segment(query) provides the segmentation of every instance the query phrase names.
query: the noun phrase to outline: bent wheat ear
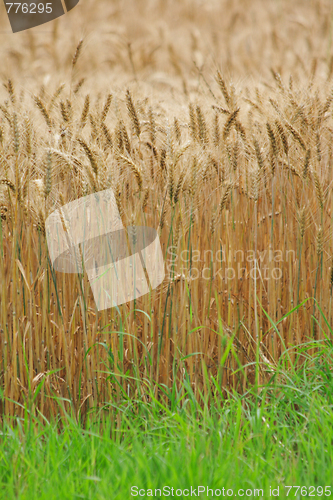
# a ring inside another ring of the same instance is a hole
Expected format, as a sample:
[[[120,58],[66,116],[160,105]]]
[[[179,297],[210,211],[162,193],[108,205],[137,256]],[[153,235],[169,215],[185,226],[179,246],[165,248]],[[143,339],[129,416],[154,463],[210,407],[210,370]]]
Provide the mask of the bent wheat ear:
[[[222,212],[225,207],[228,200],[229,196],[231,192],[232,187],[233,187],[231,183],[229,183],[226,188],[222,197],[219,208],[219,214],[221,215]]]
[[[305,160],[304,159],[303,174],[303,179],[306,180],[308,176],[309,167],[311,155],[311,149],[309,148],[306,153]]]
[[[48,197],[51,191],[52,187],[52,154],[50,150],[47,153],[46,169],[45,176],[44,184],[45,188],[44,193],[45,199]]]
[[[49,114],[40,98],[38,96],[34,96],[34,99],[35,103],[41,112],[49,128],[53,127],[52,126],[51,119]]]
[[[232,127],[236,120],[238,114],[240,110],[240,108],[237,108],[229,117],[225,124],[223,132],[223,137],[224,141],[226,140],[230,133]]]
[[[144,212],[146,208],[148,203],[149,194],[150,190],[148,186],[145,191],[144,196],[142,203],[142,209]]]
[[[84,128],[85,124],[86,124],[87,118],[89,112],[90,104],[90,95],[88,94],[85,98],[84,106],[83,107],[80,120],[80,124],[81,128]]]
[[[268,121],[266,124],[266,127],[268,134],[271,146],[272,151],[275,157],[276,159],[278,155],[278,151],[277,144],[274,132]]]
[[[10,98],[12,102],[12,104],[15,104],[16,102],[16,97],[15,95],[13,83],[11,79],[9,78],[7,82],[7,86],[6,87],[9,94]]]
[[[113,147],[113,143],[110,131],[109,130],[105,124],[106,123],[102,123],[101,127],[107,144],[112,151]]]
[[[116,188],[115,197],[118,210],[122,222],[124,226],[125,226],[124,222],[125,218],[124,210],[122,202],[122,198],[121,187],[120,182],[118,182]]]
[[[198,134],[197,123],[194,110],[192,103],[190,103],[189,106],[189,110],[190,124],[189,124],[191,132],[192,138],[194,140],[198,140],[199,135]]]
[[[15,193],[15,190],[16,192],[15,186],[12,182],[7,179],[0,179],[0,186],[1,184],[5,185]]]
[[[169,171],[169,184],[168,188],[170,199],[171,204],[173,203],[174,187],[174,164],[173,162],[170,166]]]
[[[86,142],[81,139],[77,139],[78,143],[80,144],[89,160],[92,168],[96,176],[98,175],[98,165],[96,161],[95,157],[93,153],[89,147],[86,143]]]
[[[196,106],[197,121],[198,127],[199,139],[203,146],[205,146],[209,143],[207,128],[206,122],[202,111],[199,105]]]
[[[81,53],[83,44],[83,39],[81,39],[78,44],[75,51],[72,61],[72,69],[74,69],[77,63]]]
[[[149,125],[150,140],[152,144],[153,145],[154,145],[156,138],[156,124],[155,117],[153,111],[151,107],[149,107],[148,115]]]
[[[322,253],[323,249],[323,229],[321,225],[318,230],[317,237],[317,254],[318,258]]]
[[[214,129],[213,142],[214,146],[217,148],[220,142],[220,135],[219,118],[218,113],[215,113],[214,118],[213,131]]]
[[[304,141],[300,135],[294,128],[291,124],[287,123],[286,122],[286,126],[294,138],[301,146],[304,151],[307,149]]]
[[[277,72],[272,68],[270,70],[272,75],[280,90],[282,90],[284,92],[285,89],[283,84],[281,78],[280,74]]]
[[[119,159],[121,159],[126,165],[130,167],[131,170],[134,174],[136,178],[138,184],[139,190],[140,192],[142,189],[142,184],[143,180],[142,179],[142,175],[141,171],[137,165],[129,158],[123,155],[119,155]]]
[[[20,142],[20,138],[18,125],[17,116],[15,112],[13,115],[13,121],[12,119],[13,127],[14,145],[14,150],[15,154],[17,154],[19,150]]]
[[[175,116],[174,118],[174,131],[176,139],[179,144],[181,143],[181,131],[178,119]]]
[[[319,177],[316,171],[314,171],[313,174],[314,181],[317,198],[320,209],[323,211],[324,205],[324,194],[321,182],[320,183]]]
[[[175,192],[174,199],[174,204],[177,204],[179,197],[183,184],[185,176],[185,170],[182,170],[182,171],[179,177]]]
[[[106,118],[110,108],[113,96],[111,95],[113,94],[108,94],[106,101],[101,114],[101,122],[104,122]]]
[[[77,94],[83,85],[85,81],[85,78],[81,78],[75,87],[73,91],[74,94]]]
[[[60,104],[61,114],[65,122],[69,122],[70,119],[68,111],[66,104],[62,101],[60,101]]]
[[[287,137],[286,137],[284,129],[282,125],[279,121],[275,121],[276,128],[280,137],[283,147],[285,155],[288,157],[289,150],[289,146]]]
[[[26,152],[29,158],[30,154],[31,156],[32,150],[32,130],[31,123],[29,119],[25,119],[25,140]]]
[[[227,105],[231,108],[232,102],[231,98],[226,86],[225,82],[222,77],[221,73],[218,70],[217,72],[216,79]]]
[[[55,103],[55,102],[65,87],[65,84],[61,84],[57,89],[53,95],[51,99],[50,104],[48,108],[48,113],[52,109]]]
[[[254,143],[256,156],[259,167],[259,168],[264,170],[264,162],[263,158],[258,141],[255,139],[254,138]]]
[[[130,93],[128,89],[126,92],[126,99],[127,107],[130,119],[131,119],[135,133],[136,133],[137,137],[140,137],[141,133],[141,128],[137,112],[135,107]]]

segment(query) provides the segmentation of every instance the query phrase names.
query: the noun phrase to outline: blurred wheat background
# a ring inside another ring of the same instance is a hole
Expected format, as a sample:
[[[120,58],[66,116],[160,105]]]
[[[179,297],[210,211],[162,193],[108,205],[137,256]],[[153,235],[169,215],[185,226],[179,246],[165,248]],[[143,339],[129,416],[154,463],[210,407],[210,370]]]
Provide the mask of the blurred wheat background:
[[[83,1],[72,12],[42,27],[11,35],[4,7],[0,4],[0,76],[0,326],[2,414],[22,414],[24,402],[32,395],[34,408],[49,417],[57,412],[51,396],[59,396],[79,414],[113,399],[144,394],[148,383],[153,385],[159,398],[175,379],[179,385],[186,378],[196,395],[210,392],[212,376],[226,390],[244,391],[255,379],[254,361],[260,363],[259,382],[270,378],[281,352],[290,347],[289,363],[295,362],[292,347],[309,338],[322,339],[327,332],[326,320],[332,327],[333,194],[332,190],[333,82],[333,5],[329,0],[145,1]],[[165,282],[150,294],[117,308],[97,312],[86,276],[57,273],[51,267],[45,237],[45,220],[53,210],[78,197],[112,187],[124,225],[147,225],[158,229],[166,259]],[[229,337],[234,337],[230,351],[225,350]],[[287,313],[304,302],[295,312]]]

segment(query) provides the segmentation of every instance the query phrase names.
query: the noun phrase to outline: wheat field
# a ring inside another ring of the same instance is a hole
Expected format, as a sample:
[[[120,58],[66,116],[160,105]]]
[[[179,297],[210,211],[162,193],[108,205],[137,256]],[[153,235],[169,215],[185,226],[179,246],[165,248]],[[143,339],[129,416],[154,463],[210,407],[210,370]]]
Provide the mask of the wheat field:
[[[1,91],[0,96],[0,327],[2,415],[22,414],[26,399],[33,400],[33,409],[48,417],[58,411],[52,396],[62,397],[65,405],[84,415],[88,409],[125,396],[144,395],[148,384],[154,385],[156,396],[163,397],[162,388],[188,380],[196,396],[211,391],[212,377],[226,390],[244,391],[255,382],[254,362],[259,362],[258,383],[270,378],[282,353],[288,349],[287,363],[299,362],[292,348],[310,338],[323,339],[332,323],[333,253],[333,104],[333,5],[329,0],[177,1],[83,1],[65,17],[29,31],[11,35],[3,4],[0,8]],[[50,213],[71,200],[112,187],[124,225],[145,225],[158,229],[165,258],[166,275],[163,284],[149,294],[125,305],[97,312],[86,275],[69,275],[52,270],[45,237],[45,221]],[[229,352],[226,347],[229,338],[234,338]]]

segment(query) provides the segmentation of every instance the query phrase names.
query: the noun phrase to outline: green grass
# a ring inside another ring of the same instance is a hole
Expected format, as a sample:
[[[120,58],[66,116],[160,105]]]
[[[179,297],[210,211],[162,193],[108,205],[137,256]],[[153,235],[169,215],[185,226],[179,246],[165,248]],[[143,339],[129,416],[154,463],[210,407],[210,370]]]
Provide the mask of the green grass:
[[[110,404],[99,410],[92,410],[84,425],[74,415],[64,414],[58,422],[49,422],[26,411],[25,418],[3,423],[0,444],[0,499],[15,499],[131,499],[131,486],[146,490],[167,486],[174,488],[174,498],[178,489],[194,488],[198,498],[218,498],[210,494],[198,494],[198,486],[224,490],[224,497],[231,488],[235,497],[239,489],[263,489],[264,498],[270,498],[270,488],[279,488],[279,498],[311,498],[293,488],[287,497],[287,486],[312,486],[320,490],[311,490],[316,498],[325,496],[325,486],[331,486],[333,474],[333,399],[332,344],[329,340],[304,344],[296,351],[304,362],[302,368],[285,373],[283,356],[277,371],[270,381],[256,393],[249,392],[244,395],[230,394],[224,399],[217,383],[215,393],[199,402],[195,401],[189,384],[184,383],[182,389],[165,390],[165,402],[154,400],[152,389],[147,400],[126,400],[117,404]],[[143,491],[137,498],[150,498]],[[262,497],[253,493],[249,498]],[[63,402],[58,399],[59,410]]]

